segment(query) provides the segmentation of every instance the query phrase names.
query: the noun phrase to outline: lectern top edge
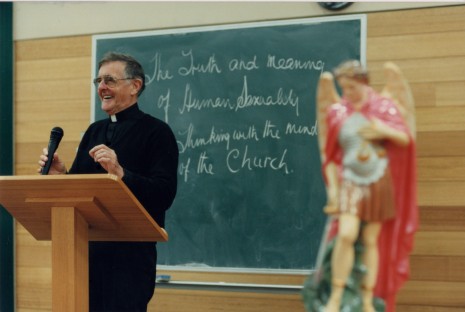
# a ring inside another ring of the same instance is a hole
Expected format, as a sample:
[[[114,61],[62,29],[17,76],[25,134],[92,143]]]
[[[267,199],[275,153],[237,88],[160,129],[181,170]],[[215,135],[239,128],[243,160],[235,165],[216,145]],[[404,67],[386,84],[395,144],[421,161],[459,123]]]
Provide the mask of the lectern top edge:
[[[89,240],[104,241],[168,241],[167,232],[158,225],[121,179],[114,175],[108,174],[69,174],[65,175],[37,175],[15,176],[0,176],[0,202],[10,214],[38,240],[51,240],[51,210],[55,207],[76,209],[78,213],[82,215],[89,226]]]

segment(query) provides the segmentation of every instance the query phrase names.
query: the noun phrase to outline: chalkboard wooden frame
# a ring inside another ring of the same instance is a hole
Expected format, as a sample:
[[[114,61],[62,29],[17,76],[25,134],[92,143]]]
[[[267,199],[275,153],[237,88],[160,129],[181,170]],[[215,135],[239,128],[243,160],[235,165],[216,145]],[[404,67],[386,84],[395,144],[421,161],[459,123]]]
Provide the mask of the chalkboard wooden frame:
[[[326,199],[321,175],[316,136],[315,99],[316,83],[321,72],[332,68],[348,58],[355,58],[366,64],[366,15],[345,16],[286,20],[101,35],[93,36],[92,75],[97,75],[96,63],[108,49],[131,54],[142,63],[146,72],[147,87],[139,102],[143,110],[169,123],[175,133],[181,153],[178,194],[173,206],[167,213],[167,227],[171,242],[159,245],[159,264],[171,268],[226,271],[307,271],[314,266],[325,219],[321,209]],[[91,120],[106,118],[96,105],[95,87],[92,86]]]

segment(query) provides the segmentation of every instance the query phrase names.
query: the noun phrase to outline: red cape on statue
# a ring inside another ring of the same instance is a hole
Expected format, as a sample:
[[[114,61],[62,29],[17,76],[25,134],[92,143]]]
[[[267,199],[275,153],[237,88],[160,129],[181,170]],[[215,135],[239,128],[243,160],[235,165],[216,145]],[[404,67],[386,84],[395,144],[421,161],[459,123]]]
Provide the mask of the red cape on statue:
[[[384,299],[386,303],[386,312],[395,312],[395,302],[397,292],[409,276],[410,271],[409,262],[409,255],[413,247],[414,235],[418,226],[418,213],[416,187],[416,164],[415,141],[399,111],[392,100],[382,97],[370,89],[368,99],[360,111],[367,119],[376,118],[394,128],[408,133],[410,140],[409,145],[401,147],[389,142],[385,144],[389,160],[389,167],[391,172],[395,199],[396,213],[395,218],[383,223],[379,239],[379,267],[378,278],[375,290],[375,295]],[[323,172],[328,163],[333,162],[340,168],[342,161],[342,150],[338,142],[339,132],[343,123],[354,111],[353,106],[344,99],[339,103],[331,105],[327,112],[327,136],[325,148],[326,159],[323,165]],[[332,230],[328,236],[338,233]]]

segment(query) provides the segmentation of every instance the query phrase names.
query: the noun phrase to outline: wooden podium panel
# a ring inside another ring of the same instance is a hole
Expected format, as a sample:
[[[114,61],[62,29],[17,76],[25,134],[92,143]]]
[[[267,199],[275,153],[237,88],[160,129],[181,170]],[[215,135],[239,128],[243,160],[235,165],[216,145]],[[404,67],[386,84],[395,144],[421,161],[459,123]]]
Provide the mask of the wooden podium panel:
[[[112,174],[97,174],[75,175],[62,175],[0,176],[0,201],[15,219],[20,223],[38,240],[51,240],[51,207],[75,207],[84,218],[89,225],[89,240],[94,241],[168,241],[167,232],[157,224],[122,181]]]
[[[152,218],[122,181],[112,174],[91,174],[87,175],[64,175],[0,176],[0,204],[38,240],[52,240],[52,310],[56,312],[69,311],[88,311],[89,302],[88,267],[88,241],[168,241],[168,235]]]

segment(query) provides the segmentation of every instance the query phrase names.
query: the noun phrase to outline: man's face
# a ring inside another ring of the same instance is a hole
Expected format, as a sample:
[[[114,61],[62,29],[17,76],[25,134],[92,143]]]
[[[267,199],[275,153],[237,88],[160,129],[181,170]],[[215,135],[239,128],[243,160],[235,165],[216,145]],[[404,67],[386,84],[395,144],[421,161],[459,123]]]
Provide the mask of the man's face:
[[[134,84],[134,79],[118,80],[121,79],[127,78],[125,72],[125,63],[117,61],[115,62],[110,62],[103,64],[99,70],[98,75],[103,81],[99,83],[97,92],[101,100],[101,109],[111,116],[121,111],[135,103],[137,100],[137,90]],[[109,79],[113,78],[116,82],[113,86],[105,84],[105,78]]]

